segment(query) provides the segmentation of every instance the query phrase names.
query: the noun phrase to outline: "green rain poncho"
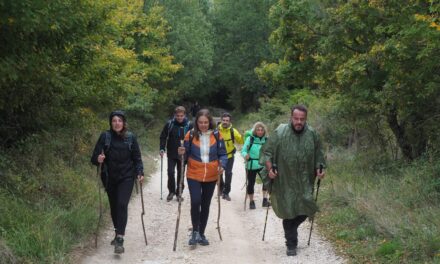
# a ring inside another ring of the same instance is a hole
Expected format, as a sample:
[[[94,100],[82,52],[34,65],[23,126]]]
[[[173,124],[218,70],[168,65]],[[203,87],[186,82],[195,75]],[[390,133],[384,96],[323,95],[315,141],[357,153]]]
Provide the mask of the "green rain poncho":
[[[303,131],[299,134],[295,133],[291,124],[281,124],[271,136],[261,150],[259,163],[263,166],[268,159],[278,166],[278,175],[274,180],[271,187],[271,195],[270,197],[274,212],[279,218],[286,219],[292,219],[299,215],[313,216],[318,209],[313,197],[313,190],[315,178],[315,173],[321,163],[325,168],[325,163],[321,144],[319,136],[315,130],[306,124]],[[265,168],[261,173],[264,178],[265,184],[271,183]]]

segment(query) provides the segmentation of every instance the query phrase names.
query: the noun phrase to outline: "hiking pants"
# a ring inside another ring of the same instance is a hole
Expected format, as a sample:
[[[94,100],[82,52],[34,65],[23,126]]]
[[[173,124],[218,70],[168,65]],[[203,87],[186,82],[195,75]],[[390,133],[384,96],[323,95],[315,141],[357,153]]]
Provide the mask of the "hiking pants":
[[[191,218],[193,229],[193,231],[197,231],[201,234],[204,234],[208,220],[209,214],[209,210],[211,201],[216,185],[216,181],[212,182],[201,182],[187,178],[191,201]]]
[[[128,209],[128,205],[131,195],[133,188],[134,182],[134,178],[125,178],[118,182],[113,184],[114,183],[108,183],[107,193],[109,201],[112,221],[115,229],[116,234],[125,235],[125,231],[127,223]]]
[[[299,225],[305,221],[307,217],[306,215],[300,215],[292,219],[283,219],[283,225],[285,236],[286,242],[286,246],[289,248],[293,247],[296,248],[298,244],[298,233],[297,228],[298,230]]]
[[[167,186],[170,193],[175,193],[177,196],[179,193],[179,185],[182,173],[181,162],[179,159],[174,159],[168,158],[167,167],[168,178],[168,182]],[[176,178],[174,175],[175,173],[175,168],[177,167],[177,181],[175,180]],[[183,186],[184,188],[184,184],[183,182]],[[182,191],[183,193],[183,188]]]
[[[260,177],[261,180],[261,175],[259,174],[262,169],[257,169],[259,170],[248,170],[247,174],[248,178],[247,187],[247,194],[254,194],[254,187],[256,180],[256,175],[258,174]],[[263,185],[262,190],[265,191],[267,190],[263,183]]]
[[[227,164],[225,171],[225,179],[223,182],[223,176],[221,179],[221,189],[223,190],[223,194],[229,194],[231,190],[232,172],[234,161],[234,157],[228,159]]]

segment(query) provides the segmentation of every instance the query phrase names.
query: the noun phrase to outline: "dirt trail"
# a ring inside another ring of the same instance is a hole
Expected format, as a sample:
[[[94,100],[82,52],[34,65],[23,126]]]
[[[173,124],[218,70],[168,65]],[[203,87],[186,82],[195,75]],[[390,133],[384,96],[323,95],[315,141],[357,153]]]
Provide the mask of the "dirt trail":
[[[176,200],[167,202],[165,198],[167,194],[166,183],[166,170],[163,171],[163,200],[160,200],[160,168],[153,174],[148,183],[144,188],[144,194],[146,213],[144,217],[149,245],[145,247],[140,216],[140,195],[133,197],[129,207],[129,216],[125,242],[125,253],[121,255],[113,254],[113,247],[109,244],[114,235],[110,225],[100,236],[98,249],[83,258],[81,263],[135,263],[148,264],[155,263],[159,264],[172,263],[219,263],[345,263],[344,259],[336,255],[330,244],[317,235],[315,227],[310,248],[307,244],[309,225],[308,221],[301,225],[299,231],[299,238],[298,255],[294,257],[286,257],[285,250],[282,225],[281,220],[274,215],[273,211],[269,212],[265,241],[262,241],[262,235],[266,210],[261,207],[261,185],[256,185],[255,197],[257,209],[244,211],[244,190],[241,189],[245,181],[244,164],[242,159],[237,153],[234,168],[231,195],[232,201],[221,200],[221,218],[220,222],[223,239],[221,242],[216,229],[217,211],[217,199],[215,194],[211,204],[209,221],[206,231],[206,236],[211,243],[208,247],[198,246],[194,249],[190,249],[188,242],[191,227],[190,212],[190,201],[188,189],[184,190],[179,234],[176,253],[172,251],[178,204]],[[166,158],[164,158],[164,168],[166,168]]]

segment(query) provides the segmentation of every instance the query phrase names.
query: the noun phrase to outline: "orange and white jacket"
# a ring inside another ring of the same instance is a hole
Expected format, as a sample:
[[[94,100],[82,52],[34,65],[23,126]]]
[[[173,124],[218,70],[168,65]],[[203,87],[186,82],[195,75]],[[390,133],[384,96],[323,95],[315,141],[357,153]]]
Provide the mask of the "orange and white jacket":
[[[218,180],[218,170],[219,166],[226,168],[227,158],[225,144],[223,139],[218,131],[209,130],[210,131],[200,134],[198,138],[194,135],[191,141],[190,136],[191,132],[188,132],[185,137],[184,145],[186,149],[186,155],[188,163],[187,168],[187,178],[202,182],[210,182]]]

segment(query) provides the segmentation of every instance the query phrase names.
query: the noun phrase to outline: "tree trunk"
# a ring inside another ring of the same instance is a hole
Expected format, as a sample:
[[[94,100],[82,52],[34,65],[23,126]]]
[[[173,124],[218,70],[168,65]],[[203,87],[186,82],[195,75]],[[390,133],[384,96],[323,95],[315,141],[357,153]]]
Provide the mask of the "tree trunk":
[[[406,136],[404,124],[399,124],[399,122],[397,118],[397,112],[396,107],[392,107],[392,108],[387,114],[387,120],[390,127],[392,131],[396,138],[398,144],[401,150],[404,157],[407,161],[412,161],[414,158],[411,144],[408,141]]]

